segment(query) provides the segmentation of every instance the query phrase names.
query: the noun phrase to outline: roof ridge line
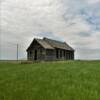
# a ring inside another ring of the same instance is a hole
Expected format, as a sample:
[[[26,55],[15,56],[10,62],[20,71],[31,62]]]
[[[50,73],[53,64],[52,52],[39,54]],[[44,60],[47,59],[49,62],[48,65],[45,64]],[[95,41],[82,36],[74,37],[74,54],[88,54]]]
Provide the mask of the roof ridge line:
[[[65,43],[67,42],[56,40],[44,37],[43,40],[47,39],[53,41],[61,43]]]

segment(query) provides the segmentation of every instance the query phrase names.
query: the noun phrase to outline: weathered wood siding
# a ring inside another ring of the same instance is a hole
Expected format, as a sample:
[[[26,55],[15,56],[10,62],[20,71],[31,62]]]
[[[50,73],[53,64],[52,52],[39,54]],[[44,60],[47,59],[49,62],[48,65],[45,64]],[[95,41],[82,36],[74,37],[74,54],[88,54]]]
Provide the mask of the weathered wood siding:
[[[44,59],[51,61],[52,60],[56,60],[56,50],[54,49],[55,50],[47,49],[46,52],[46,57],[45,55],[46,58]]]
[[[37,60],[44,60],[45,59],[46,51],[41,45],[36,42],[34,42],[33,45],[29,50],[27,54],[28,61],[29,60],[33,60],[34,62],[35,58],[35,49],[37,52]]]
[[[56,60],[74,60],[74,51],[70,51],[57,48],[53,49],[45,49],[36,41],[35,40],[33,44],[28,51],[27,56],[28,60],[33,60],[31,61],[37,60],[41,61],[42,60],[49,60],[47,61]]]
[[[56,60],[73,60],[74,58],[74,51],[70,51],[61,49],[56,49]]]

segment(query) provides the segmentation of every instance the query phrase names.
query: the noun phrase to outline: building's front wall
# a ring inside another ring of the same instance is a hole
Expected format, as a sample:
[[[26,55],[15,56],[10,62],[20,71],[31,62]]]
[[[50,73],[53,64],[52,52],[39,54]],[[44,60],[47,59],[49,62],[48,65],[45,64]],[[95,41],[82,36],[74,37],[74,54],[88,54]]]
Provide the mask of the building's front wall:
[[[28,52],[28,58],[27,56],[28,60],[30,60],[44,60],[45,58],[45,53],[46,53],[45,49],[42,48],[36,49],[36,48],[29,51]],[[35,51],[37,51],[37,55],[36,59],[35,58]]]
[[[41,45],[36,42],[34,42],[32,47],[27,51],[27,56],[28,60],[34,61],[35,60],[44,60],[45,59],[46,51]],[[34,53],[38,52],[37,53],[37,54]],[[37,57],[36,58],[36,56],[37,56]]]

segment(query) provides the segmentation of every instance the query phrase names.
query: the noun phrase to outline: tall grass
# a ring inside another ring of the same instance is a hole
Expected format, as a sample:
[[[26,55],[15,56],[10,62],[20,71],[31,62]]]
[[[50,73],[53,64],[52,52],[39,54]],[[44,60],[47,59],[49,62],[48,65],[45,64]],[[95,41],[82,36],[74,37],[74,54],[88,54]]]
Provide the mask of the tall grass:
[[[59,62],[46,62],[30,64],[11,63],[7,63],[1,62],[0,65],[0,100],[100,100],[100,61],[70,61],[64,62],[66,61],[61,61]]]

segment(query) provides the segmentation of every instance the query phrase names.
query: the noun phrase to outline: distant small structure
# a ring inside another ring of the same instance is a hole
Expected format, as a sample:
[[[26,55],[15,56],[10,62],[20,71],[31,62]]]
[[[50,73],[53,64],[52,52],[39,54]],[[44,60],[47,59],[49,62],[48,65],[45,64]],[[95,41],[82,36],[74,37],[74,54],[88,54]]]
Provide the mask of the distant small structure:
[[[37,39],[35,38],[30,45],[27,50],[27,58],[28,60],[37,61],[35,60],[41,61],[45,61],[49,60],[47,61],[56,60],[74,60],[74,49],[67,44],[67,43],[54,40],[50,39],[44,37],[43,39]]]

